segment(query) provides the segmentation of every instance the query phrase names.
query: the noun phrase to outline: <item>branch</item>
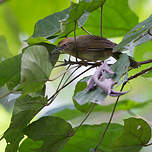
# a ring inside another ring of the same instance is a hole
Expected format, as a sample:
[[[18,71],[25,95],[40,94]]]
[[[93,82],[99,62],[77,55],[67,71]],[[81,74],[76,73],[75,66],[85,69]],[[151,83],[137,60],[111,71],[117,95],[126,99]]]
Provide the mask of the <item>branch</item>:
[[[89,35],[93,35],[88,31],[83,27],[83,26],[79,27]]]
[[[78,53],[77,48],[76,35],[76,31],[77,21],[75,21],[74,30],[74,49],[76,57],[76,63],[77,61],[78,55],[79,51]]]
[[[144,147],[151,146],[152,144],[152,143],[148,143],[150,144],[145,144]]]
[[[96,104],[94,102],[93,104],[89,110],[89,111],[81,122],[80,124],[73,133],[72,136],[76,133],[87,119],[89,117],[93,110]]]
[[[95,66],[92,66],[90,67],[75,77],[63,86],[54,93],[48,100],[48,104],[46,106],[50,105],[53,101],[52,98],[55,98],[53,97],[57,95],[55,94],[57,94],[63,89],[75,80],[83,74],[85,73],[94,67]]]
[[[48,101],[51,100],[48,105],[52,103],[55,99],[61,90],[59,91],[58,91],[61,85],[61,83],[62,83],[66,73],[65,73],[62,78],[57,88],[55,94],[51,97],[53,98],[48,99]],[[63,87],[70,78],[80,67],[77,67],[69,76],[65,81],[62,86],[61,89]]]
[[[117,106],[120,96],[117,97],[117,98],[112,112],[108,123],[100,139],[99,140],[99,141],[96,146],[94,150],[94,152],[96,152],[101,144],[102,144],[104,138],[107,132],[112,120]],[[123,91],[123,89],[126,83],[123,83],[122,87],[121,87],[120,91]]]
[[[61,73],[54,78],[47,80],[49,81],[53,81],[64,75],[68,72],[74,68],[78,67],[80,65],[76,66],[78,65],[75,66],[65,70],[63,73]]]
[[[148,60],[143,61],[139,62],[138,61],[139,65],[149,64],[147,63],[152,63],[152,59],[150,59]]]
[[[56,90],[56,92],[58,91],[61,85],[66,74],[66,72],[65,72],[62,77]],[[51,99],[50,103],[52,103],[58,95],[60,93],[58,92],[59,93],[55,93],[53,97]],[[65,69],[68,70],[69,70],[69,69],[71,65],[70,65]],[[48,100],[49,102],[49,99]]]
[[[146,73],[147,72],[152,70],[152,67],[148,68],[147,68],[138,73],[137,73],[134,75],[129,77],[127,81],[124,83],[126,83],[131,80],[138,77],[139,76],[140,76]]]
[[[103,34],[103,3],[101,6],[101,38]]]

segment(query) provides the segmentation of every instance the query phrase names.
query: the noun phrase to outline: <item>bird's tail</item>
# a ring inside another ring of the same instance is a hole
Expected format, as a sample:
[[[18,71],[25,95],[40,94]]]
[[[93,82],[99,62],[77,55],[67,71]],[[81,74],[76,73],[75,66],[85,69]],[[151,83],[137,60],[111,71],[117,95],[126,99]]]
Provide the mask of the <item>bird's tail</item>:
[[[130,65],[130,67],[134,68],[138,68],[140,66],[138,62],[134,60],[131,56],[127,56],[129,57]],[[114,58],[119,59],[121,54],[124,54],[120,52],[115,52],[113,55]]]

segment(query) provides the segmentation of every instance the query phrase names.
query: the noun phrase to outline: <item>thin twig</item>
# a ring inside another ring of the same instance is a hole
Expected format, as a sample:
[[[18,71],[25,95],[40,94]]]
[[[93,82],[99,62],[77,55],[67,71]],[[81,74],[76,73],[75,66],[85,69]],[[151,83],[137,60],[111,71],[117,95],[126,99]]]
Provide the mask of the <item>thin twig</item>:
[[[77,58],[78,58],[78,54],[79,52],[77,50],[76,37],[76,31],[77,21],[75,21],[74,30],[74,47],[76,58],[76,63],[78,61]]]
[[[93,35],[88,31],[83,27],[83,26],[79,27],[89,35]]]
[[[51,102],[49,102],[48,103],[46,106],[50,105],[52,103],[52,97],[53,99],[55,95],[56,97],[56,93],[57,94],[63,89],[75,80],[82,75],[94,67],[95,66],[92,66],[90,67],[75,77],[66,84],[56,91],[48,100],[49,101]],[[50,100],[51,100],[51,101],[50,101]]]
[[[147,68],[139,72],[132,76],[130,76],[126,82],[126,83],[131,80],[138,77],[139,76],[140,76],[146,73],[147,72],[152,70],[152,67],[148,67],[150,68]]]
[[[94,102],[93,104],[88,112],[84,118],[81,122],[80,124],[75,130],[73,136],[80,128],[90,115],[92,112],[96,104]]]
[[[103,3],[101,6],[101,38],[103,34]]]
[[[65,72],[62,77],[56,90],[56,92],[58,91],[61,85],[66,74]],[[52,103],[58,95],[59,93],[60,92],[56,93],[55,92],[55,94],[52,98],[50,103]],[[66,70],[68,70],[69,69],[71,65],[69,65]],[[48,101],[50,100],[49,98]]]
[[[85,66],[88,65],[86,66],[91,65],[100,66],[102,62],[87,62],[87,63],[80,61],[75,62],[73,61],[69,61],[71,60],[67,61],[65,59],[65,63],[55,66],[54,68],[62,66],[70,65],[68,64],[75,65],[76,64]],[[146,64],[152,63],[152,59],[147,60],[138,62],[137,62],[140,66]],[[129,71],[133,69],[131,67],[131,69]],[[60,62],[61,62],[61,61],[60,60]],[[63,62],[64,62],[64,61],[63,60]]]
[[[150,60],[147,60],[143,61],[137,63],[140,65],[144,65],[145,64],[152,63],[152,59],[148,59]]]
[[[104,131],[104,132],[101,137],[99,141],[94,150],[96,151],[100,145],[101,145],[107,131],[110,125],[115,112],[117,104],[119,100],[120,96],[118,96],[116,101],[112,112],[108,123]],[[120,91],[122,91],[127,82],[135,78],[136,78],[141,75],[151,70],[152,70],[152,67],[145,69],[138,73],[128,78],[129,79],[125,82],[123,84]]]
[[[117,106],[120,96],[117,97],[117,98],[112,112],[108,123],[100,139],[99,140],[99,141],[96,146],[94,150],[94,152],[96,152],[99,147],[102,143],[108,129],[110,125],[112,120]],[[123,91],[123,89],[126,83],[123,83],[122,87],[121,87],[120,91]]]
[[[151,146],[152,144],[152,143],[147,144],[143,145],[144,147]]]
[[[80,67],[80,66],[76,68],[69,76],[65,81],[62,86],[63,87],[70,78]],[[56,93],[55,94],[52,98],[52,100],[51,98],[49,103],[51,104],[55,99],[59,93],[60,92]],[[59,88],[58,88],[56,92],[57,92]]]
[[[74,62],[76,61],[65,61],[67,60],[64,61],[65,63],[55,66],[56,67],[70,65],[68,64],[73,65],[78,64],[79,65],[86,66],[90,65],[96,67],[101,65],[103,63],[101,62],[92,62],[80,61]],[[109,63],[108,65],[110,65]]]
[[[65,70],[64,72],[59,74],[59,75],[52,79],[47,80],[49,81],[53,81],[57,79],[65,74],[74,68],[78,67],[78,65],[75,66]]]

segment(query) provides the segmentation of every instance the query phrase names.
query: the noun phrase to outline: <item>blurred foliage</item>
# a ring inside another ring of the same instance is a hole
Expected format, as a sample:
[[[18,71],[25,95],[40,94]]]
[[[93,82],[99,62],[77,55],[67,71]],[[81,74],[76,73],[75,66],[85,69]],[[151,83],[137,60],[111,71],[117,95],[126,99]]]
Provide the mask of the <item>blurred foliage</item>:
[[[25,40],[34,33],[34,27],[37,21],[40,20],[45,22],[45,17],[68,8],[70,5],[70,0],[44,0],[46,1],[38,0],[5,0],[2,2],[0,1],[0,67],[0,85],[4,87],[0,89],[0,96],[5,94],[4,92],[8,93],[8,89],[12,89],[17,86],[16,91],[22,91],[23,95],[16,100],[14,111],[10,126],[3,136],[7,141],[8,143],[6,151],[16,151],[20,142],[24,135],[28,136],[21,145],[19,151],[24,152],[28,150],[32,152],[34,148],[40,148],[41,151],[46,150],[51,146],[46,139],[50,140],[50,136],[44,136],[48,130],[59,133],[61,137],[61,139],[56,136],[52,142],[60,142],[54,147],[58,152],[65,142],[66,143],[72,131],[70,124],[64,121],[63,119],[70,120],[82,115],[79,111],[70,109],[61,111],[53,115],[63,118],[62,120],[55,117],[48,117],[42,118],[28,125],[33,118],[45,105],[47,101],[41,96],[44,96],[44,85],[49,76],[52,69],[58,58],[58,54],[55,58],[50,58],[50,54],[53,50],[55,46],[51,45],[44,37],[39,37],[35,39],[29,39],[29,45],[38,44],[40,45],[31,46],[22,50],[20,49],[26,46]],[[151,8],[152,0],[118,0],[117,2],[113,0],[110,0],[105,4],[103,22],[103,34],[107,37],[118,37],[123,36],[141,21],[149,17],[152,12]],[[151,133],[148,124],[142,120],[131,120],[125,120],[126,124],[124,126],[117,124],[112,124],[108,134],[104,142],[108,147],[110,139],[114,144],[111,148],[115,151],[116,146],[120,151],[123,150],[122,145],[126,140],[129,141],[131,136],[135,144],[139,145],[135,151],[139,151],[141,144],[145,144],[149,141]],[[78,133],[68,143],[64,150],[69,149],[68,145],[73,144],[73,140],[77,146],[80,141],[80,136],[83,145],[79,151],[85,148],[90,148],[89,151],[98,142],[95,135],[99,136],[105,127],[104,123],[103,125],[93,126],[83,126]],[[91,33],[99,35],[100,33],[100,28],[99,9],[91,13],[87,21],[86,21],[88,12],[78,12],[84,15],[81,19],[81,25],[86,22],[85,27]],[[143,60],[152,58],[151,48],[152,49],[151,41],[135,46],[135,52],[134,57],[138,60]],[[150,104],[151,99],[141,103],[131,100],[123,100],[118,105],[117,110],[124,110],[139,109]],[[10,115],[4,111],[3,107],[0,107],[1,118],[0,127],[1,128],[0,133],[2,134],[8,123],[3,119],[10,120]],[[75,19],[79,19],[75,10],[78,4],[74,4],[72,12],[71,18],[65,19],[63,23],[70,22]],[[109,104],[102,107],[96,107],[96,111],[112,112],[113,104]],[[84,131],[87,137],[91,138],[92,142],[85,140],[85,146],[84,143]],[[73,26],[65,26],[68,32],[74,30]],[[84,34],[84,30],[78,29],[76,34]],[[144,75],[147,78],[151,77],[152,73],[150,72]],[[79,10],[82,8],[87,10],[85,2]],[[36,54],[34,48],[39,48],[39,54]],[[33,83],[37,79],[43,81],[40,83]],[[134,138],[130,133],[132,131],[136,133]],[[92,135],[92,128],[96,131],[94,135]],[[17,85],[21,79],[24,83]],[[113,141],[118,138],[119,144]],[[136,70],[130,74],[135,74],[138,70]],[[132,130],[128,130],[133,123]],[[39,132],[43,136],[36,136]],[[138,133],[138,124],[141,127]],[[129,146],[133,143],[130,143],[125,146]],[[39,128],[35,124],[39,123]],[[0,145],[0,151],[3,151]],[[79,1],[73,0],[74,3]],[[6,97],[5,102],[9,99]],[[88,111],[88,107],[84,111]],[[41,145],[43,141],[45,145]],[[51,151],[55,151],[52,147]],[[22,53],[18,55],[19,51]],[[112,128],[116,129],[114,132]],[[141,68],[147,67],[146,65]],[[147,28],[151,28],[151,24],[150,26]],[[147,92],[149,91],[147,86]],[[30,93],[30,95],[24,95]],[[52,128],[52,122],[54,128]],[[126,125],[128,122],[129,126]],[[63,134],[63,132],[68,134]]]
[[[0,35],[3,35],[7,39],[11,53],[14,55],[18,53],[22,43],[24,39],[25,41],[28,37],[28,36],[32,34],[34,28],[34,24],[40,19],[51,14],[62,10],[70,5],[70,1],[68,0],[63,0],[65,1],[59,0],[44,0],[46,1],[38,0],[22,0],[22,2],[19,0],[9,0],[0,4],[0,20],[1,18],[0,25]]]

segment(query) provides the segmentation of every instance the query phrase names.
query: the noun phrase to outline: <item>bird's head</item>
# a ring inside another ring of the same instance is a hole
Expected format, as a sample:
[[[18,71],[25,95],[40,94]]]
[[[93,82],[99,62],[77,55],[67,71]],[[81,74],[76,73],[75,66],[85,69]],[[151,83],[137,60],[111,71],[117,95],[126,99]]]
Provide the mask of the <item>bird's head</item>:
[[[58,45],[57,49],[60,50],[61,50],[66,53],[68,53],[73,52],[74,48],[74,44],[71,38],[67,38],[62,40],[58,43]]]

